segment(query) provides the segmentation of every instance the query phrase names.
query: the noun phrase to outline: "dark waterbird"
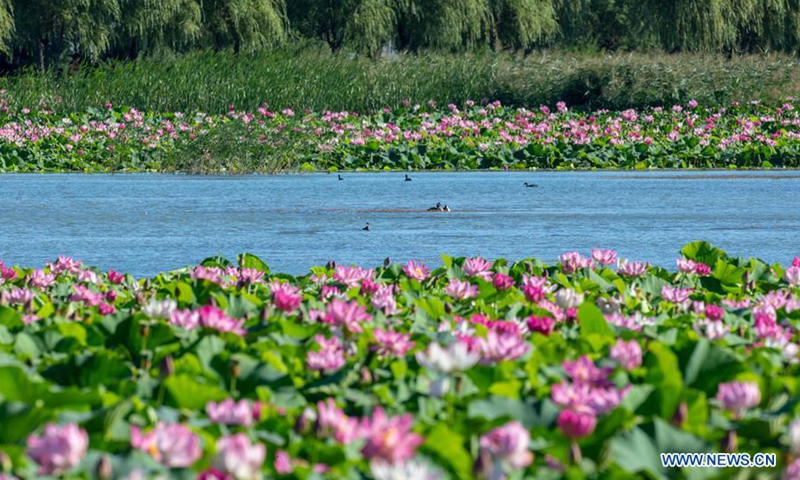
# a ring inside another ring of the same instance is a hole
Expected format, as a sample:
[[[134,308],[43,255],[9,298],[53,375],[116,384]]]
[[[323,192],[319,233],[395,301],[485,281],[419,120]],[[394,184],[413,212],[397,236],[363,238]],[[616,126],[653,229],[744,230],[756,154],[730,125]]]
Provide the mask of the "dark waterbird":
[[[412,179],[407,175],[409,174],[405,174],[405,181],[412,181]]]
[[[364,231],[370,231],[370,224],[368,221],[365,226],[361,229]]]
[[[442,206],[443,205],[439,202],[438,201],[435,207],[428,208],[427,211],[443,211]]]
[[[338,179],[339,181],[343,180],[343,177],[339,174],[337,174]]]
[[[529,188],[538,187],[538,185],[536,184],[529,184],[528,182],[524,182],[524,186]]]

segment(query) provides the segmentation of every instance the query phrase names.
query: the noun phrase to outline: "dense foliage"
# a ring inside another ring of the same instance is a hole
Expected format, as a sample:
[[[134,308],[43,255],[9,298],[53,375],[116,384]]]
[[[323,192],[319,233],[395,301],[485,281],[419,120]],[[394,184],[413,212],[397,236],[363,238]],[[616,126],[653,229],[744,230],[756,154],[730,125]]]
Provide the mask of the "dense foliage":
[[[652,55],[627,54],[597,55],[547,51],[524,57],[510,54],[404,55],[392,60],[373,61],[362,57],[347,57],[301,46],[268,52],[240,54],[202,52],[180,56],[149,57],[133,62],[113,62],[64,76],[30,73],[0,79],[0,88],[7,90],[9,98],[20,107],[32,107],[43,102],[59,113],[68,114],[109,102],[155,111],[205,111],[209,113],[226,113],[229,105],[252,111],[266,103],[276,109],[353,110],[364,112],[399,106],[406,99],[416,104],[434,100],[443,105],[481,99],[500,100],[506,106],[531,107],[565,101],[572,107],[622,109],[686,103],[693,99],[709,107],[727,106],[732,101],[760,100],[771,103],[781,102],[785,96],[800,94],[800,61],[785,55],[739,57],[729,60],[708,54]]]
[[[76,68],[79,62],[92,62],[110,57],[132,59],[142,55],[212,48],[239,51],[264,50],[302,38],[327,45],[333,51],[348,50],[376,56],[383,48],[414,51],[427,49],[470,50],[483,48],[525,50],[554,45],[566,47],[680,51],[733,52],[796,51],[800,37],[800,4],[795,0],[570,0],[167,0],[0,0],[0,48],[12,66],[31,65],[41,68]]]
[[[690,470],[662,469],[658,452],[777,453],[777,464],[765,469],[711,469],[704,478],[765,475],[795,479],[800,471],[800,404],[798,327],[800,320],[800,257],[787,267],[731,257],[704,241],[686,245],[674,271],[617,258],[615,251],[594,249],[590,257],[567,251],[554,266],[532,259],[513,261],[447,257],[434,270],[414,261],[371,269],[331,264],[299,277],[272,273],[259,258],[245,254],[234,265],[221,258],[145,280],[111,271],[103,273],[64,256],[42,269],[0,266],[0,478],[197,478],[250,480],[259,478],[426,479],[629,478],[691,478]]]
[[[132,108],[117,108],[108,102],[105,107],[65,116],[54,113],[45,103],[36,109],[14,107],[0,95],[0,172],[88,171],[97,172],[172,171],[194,173],[226,172],[230,173],[329,170],[487,169],[686,168],[745,168],[800,167],[800,115],[790,100],[779,107],[765,107],[757,102],[715,109],[701,108],[697,102],[643,110],[572,112],[564,102],[532,110],[503,107],[498,101],[482,105],[469,101],[462,106],[410,105],[363,115],[349,111],[299,112],[289,109],[275,111],[263,106],[250,113],[232,108],[226,115],[211,115],[200,112],[145,113]]]

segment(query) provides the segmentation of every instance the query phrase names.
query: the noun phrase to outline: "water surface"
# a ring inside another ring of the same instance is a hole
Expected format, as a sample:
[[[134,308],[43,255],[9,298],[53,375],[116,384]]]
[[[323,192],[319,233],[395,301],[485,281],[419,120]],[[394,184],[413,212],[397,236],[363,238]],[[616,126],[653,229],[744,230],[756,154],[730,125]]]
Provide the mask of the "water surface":
[[[10,265],[41,266],[63,253],[104,269],[113,268],[142,276],[188,265],[217,254],[232,258],[245,251],[261,256],[274,270],[298,274],[328,260],[376,267],[388,256],[397,261],[416,259],[438,265],[441,254],[512,258],[537,257],[550,261],[569,249],[588,253],[593,246],[618,249],[621,256],[671,267],[682,245],[698,239],[709,240],[735,256],[757,256],[769,262],[787,262],[800,253],[800,175],[796,172],[704,172],[525,172],[413,173],[407,183],[401,173],[343,174],[343,182],[328,174],[260,176],[92,175],[0,175],[0,258]],[[438,201],[451,206],[450,214],[424,211]],[[524,188],[524,181],[538,183],[538,188]],[[360,230],[369,221],[372,231]]]

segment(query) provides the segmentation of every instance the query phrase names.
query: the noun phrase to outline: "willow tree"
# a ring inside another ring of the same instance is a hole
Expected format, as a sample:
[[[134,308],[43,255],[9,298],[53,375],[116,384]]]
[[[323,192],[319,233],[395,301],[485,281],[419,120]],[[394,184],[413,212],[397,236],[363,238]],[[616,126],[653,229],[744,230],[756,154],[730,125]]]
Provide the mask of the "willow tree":
[[[13,11],[13,7],[9,0],[0,0],[0,52],[8,54],[11,50],[11,42],[15,29],[15,25]]]
[[[202,37],[202,15],[200,4],[195,0],[121,0],[122,20],[115,43],[118,54],[133,58],[143,53],[151,53],[161,48],[179,51],[197,47]]]
[[[498,49],[504,46],[509,46],[515,48],[529,48],[549,42],[554,38],[559,29],[555,6],[551,0],[490,0],[489,4],[492,16],[491,30],[493,47]]]
[[[332,51],[337,51],[346,46],[351,49],[374,54],[383,46],[394,41],[396,37],[398,0],[291,0],[286,7],[291,26],[304,36],[319,39],[327,43]]]
[[[14,40],[15,48],[35,53],[39,67],[43,70],[47,65],[57,63],[67,55],[92,59],[97,59],[110,48],[112,37],[112,32],[120,18],[121,9],[118,0],[13,0],[16,29]]]
[[[286,31],[286,15],[283,0],[200,0],[200,4],[202,11],[202,23],[204,32],[214,48],[219,49],[231,47],[237,52],[242,49],[253,50],[277,45],[285,39]]]

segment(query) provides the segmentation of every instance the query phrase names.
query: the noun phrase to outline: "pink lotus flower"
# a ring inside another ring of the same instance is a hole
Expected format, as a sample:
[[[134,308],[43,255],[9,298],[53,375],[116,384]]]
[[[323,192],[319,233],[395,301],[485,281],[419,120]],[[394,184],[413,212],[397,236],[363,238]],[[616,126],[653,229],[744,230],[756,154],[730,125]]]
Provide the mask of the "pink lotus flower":
[[[697,265],[693,260],[686,259],[681,257],[676,260],[678,269],[680,272],[689,273],[694,273]]]
[[[493,285],[497,290],[502,291],[508,290],[514,286],[514,279],[506,274],[500,273],[496,273],[493,277]]]
[[[283,450],[278,450],[275,455],[274,466],[276,470],[279,474],[284,475],[292,473],[293,467],[291,464],[290,458],[287,452]]]
[[[620,262],[617,270],[619,274],[624,275],[629,277],[640,276],[646,273],[649,264],[640,262],[635,262],[629,263],[626,259]]]
[[[389,330],[376,329],[374,332],[375,340],[379,343],[379,347],[372,347],[377,351],[379,355],[387,357],[391,356],[404,357],[410,349],[414,347],[414,342],[410,342],[410,334],[405,334]]]
[[[328,306],[327,312],[322,321],[337,327],[342,328],[354,333],[360,333],[364,330],[359,323],[372,320],[372,316],[366,312],[365,308],[361,306],[355,301],[348,302],[334,298]]]
[[[714,304],[705,306],[704,313],[707,318],[711,320],[717,321],[722,320],[725,312],[723,308]]]
[[[525,297],[528,301],[532,303],[536,303],[540,302],[545,298],[546,292],[545,288],[540,285],[525,285],[523,288],[523,293]]]
[[[200,318],[198,313],[190,310],[180,310],[176,309],[171,313],[169,322],[173,325],[189,330],[200,327]]]
[[[618,363],[627,370],[631,370],[639,367],[642,363],[642,351],[640,345],[635,339],[628,342],[619,339],[611,349],[610,354],[610,358]]]
[[[21,289],[15,288],[9,292],[7,298],[9,303],[14,304],[26,304],[32,301],[36,297],[36,293],[30,290],[26,289]]]
[[[796,257],[794,257],[792,262],[792,266],[800,268],[800,256]]]
[[[45,273],[44,270],[34,270],[30,275],[28,279],[28,284],[32,287],[42,290],[52,285],[55,281],[55,275],[51,273]]]
[[[107,275],[109,282],[115,285],[119,285],[123,283],[125,279],[125,276],[113,270],[110,270]]]
[[[102,303],[99,307],[98,310],[101,315],[106,316],[112,314],[116,312],[116,308],[112,305],[106,303]]]
[[[221,284],[223,272],[220,268],[216,267],[208,267],[200,265],[194,268],[191,273],[190,278],[194,280],[205,280],[209,281],[213,283]]]
[[[306,365],[310,370],[319,371],[324,371],[330,373],[337,371],[343,367],[346,362],[341,344],[336,337],[328,339],[322,335],[315,335],[315,340],[320,347],[320,351],[308,351],[306,359]]]
[[[695,267],[695,273],[701,276],[707,276],[711,274],[711,267],[703,263],[697,263]]]
[[[319,414],[318,419],[318,424],[323,433],[328,432],[332,433],[335,440],[342,444],[347,444],[359,438],[363,437],[361,423],[356,419],[348,417],[344,412],[335,406],[333,399],[329,398],[324,402],[320,401],[317,405]]]
[[[782,476],[782,480],[800,480],[800,458],[796,458],[793,462],[789,464]]]
[[[423,438],[410,431],[413,419],[409,413],[396,417],[388,418],[382,407],[377,407],[373,412],[372,417],[362,419],[362,431],[366,439],[366,443],[362,450],[362,454],[368,459],[382,460],[394,464],[406,461],[413,457],[418,446],[423,442]]]
[[[217,441],[217,453],[213,463],[215,468],[221,472],[230,476],[237,480],[256,480],[261,478],[261,471],[266,455],[266,448],[261,444],[252,444],[246,434],[239,434],[223,437]]]
[[[206,406],[206,411],[210,419],[216,423],[228,425],[241,425],[247,427],[252,426],[260,417],[260,404],[256,402],[253,406],[248,400],[243,399],[237,402],[230,398],[218,403],[214,402],[208,402]]]
[[[575,411],[570,409],[566,409],[561,411],[557,419],[557,426],[566,437],[573,440],[585,437],[593,433],[596,426],[597,419],[593,413],[584,411]]]
[[[272,288],[272,299],[275,307],[284,312],[291,314],[297,310],[302,300],[302,296],[299,292],[298,288],[286,283],[282,283]]]
[[[492,263],[480,257],[466,259],[463,266],[463,270],[468,277],[472,277],[481,278],[488,281],[491,280],[491,273]]]
[[[496,363],[508,360],[514,360],[521,357],[529,350],[529,346],[522,337],[515,333],[506,333],[500,334],[493,330],[488,330],[486,338],[479,338],[478,343],[482,358],[481,363],[485,365]]]
[[[575,381],[597,386],[604,386],[608,385],[608,378],[613,369],[609,367],[599,368],[594,364],[588,356],[584,355],[575,361],[563,361],[563,367],[566,373]]]
[[[480,437],[480,445],[481,449],[487,452],[492,456],[493,460],[498,461],[511,468],[516,469],[521,469],[530,465],[534,459],[529,449],[530,439],[530,435],[527,429],[517,422],[513,421],[495,429]]]
[[[59,256],[56,262],[47,264],[51,272],[58,274],[62,273],[75,274],[79,272],[82,264],[82,262],[73,260],[72,257]]]
[[[146,452],[159,462],[171,468],[186,468],[191,466],[195,461],[199,459],[202,453],[199,442],[199,438],[187,427],[181,424],[166,424],[160,421],[150,433],[143,434],[137,426],[131,426],[131,447]]]
[[[791,286],[796,286],[800,285],[800,267],[796,266],[793,266],[786,269],[784,276],[784,280]]]
[[[691,289],[683,289],[666,285],[664,285],[661,292],[662,298],[672,303],[677,304],[682,304],[688,300],[690,295],[694,291]]]
[[[42,436],[30,435],[27,440],[28,450],[27,455],[39,465],[38,474],[43,475],[59,475],[76,466],[85,455],[89,444],[89,438],[86,431],[80,428],[74,422],[63,426],[48,424],[45,428]]]
[[[397,307],[396,300],[394,294],[394,285],[380,285],[374,293],[373,297],[370,302],[374,309],[382,311],[386,315],[394,315],[400,311]]]
[[[358,267],[349,267],[340,265],[336,267],[333,277],[336,281],[345,285],[349,288],[360,285],[361,282],[366,279],[372,279],[374,276],[374,271],[370,269],[368,270]]]
[[[99,276],[94,272],[90,270],[80,270],[77,275],[77,280],[80,282],[95,284],[97,284],[99,280]]]
[[[239,284],[243,286],[251,285],[259,283],[263,283],[264,272],[253,268],[241,268],[238,275]]]
[[[404,267],[403,265],[403,270],[408,277],[420,281],[422,281],[430,277],[430,269],[420,262],[414,260],[410,260]]]
[[[0,285],[5,281],[11,281],[17,278],[17,271],[11,268],[0,267]]]
[[[206,305],[195,311],[199,316],[199,320],[200,326],[216,330],[220,332],[230,332],[239,335],[245,335],[246,331],[243,326],[244,324],[244,319],[235,319],[230,317],[223,311],[219,308],[213,305]]]
[[[440,373],[449,374],[454,372],[465,371],[469,369],[477,363],[480,358],[479,354],[471,350],[468,345],[460,341],[449,344],[445,349],[436,342],[430,343],[426,351],[422,352],[417,352],[416,357],[420,365],[429,370]]]
[[[537,332],[542,334],[548,337],[554,330],[555,324],[555,320],[549,317],[542,317],[530,316],[527,322],[528,329],[532,332]]]
[[[759,385],[753,382],[747,382],[736,381],[732,382],[719,384],[716,398],[724,408],[734,413],[735,415],[740,416],[746,410],[758,406],[761,400]]]
[[[591,266],[592,259],[584,257],[577,252],[567,252],[557,258],[562,265],[564,273],[571,273]]]
[[[596,248],[592,250],[592,259],[596,262],[602,265],[607,266],[616,265],[617,261],[617,252],[613,250],[603,250]]]
[[[463,300],[476,297],[480,294],[477,286],[465,281],[461,281],[453,279],[444,290],[447,295],[456,300]]]

